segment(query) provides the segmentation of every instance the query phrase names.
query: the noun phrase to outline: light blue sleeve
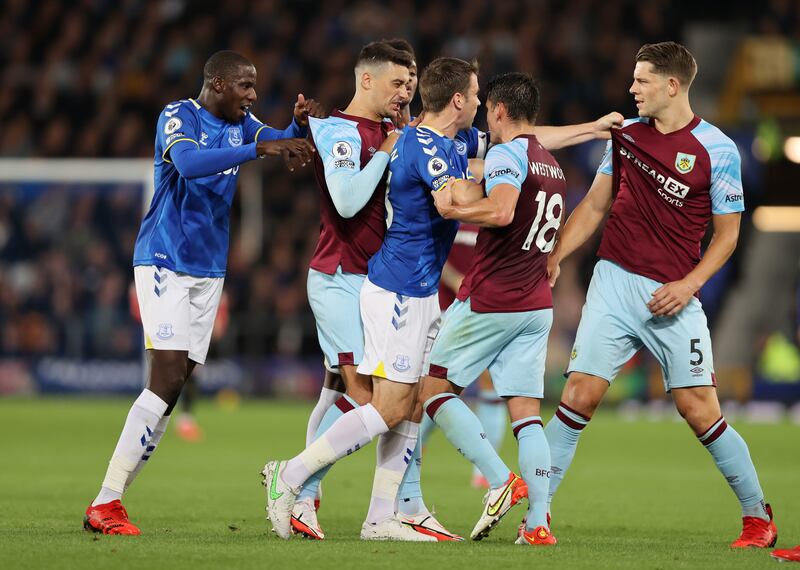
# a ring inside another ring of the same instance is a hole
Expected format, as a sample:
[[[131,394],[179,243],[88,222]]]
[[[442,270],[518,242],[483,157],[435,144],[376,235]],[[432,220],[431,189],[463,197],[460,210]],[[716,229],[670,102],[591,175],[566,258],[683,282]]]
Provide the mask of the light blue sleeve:
[[[741,160],[738,150],[734,147],[732,151],[728,149],[722,152],[718,152],[711,155],[711,178],[710,193],[712,209],[712,214],[718,215],[723,214],[736,213],[744,211],[743,187],[741,173]]]
[[[338,118],[319,119],[309,118],[311,131],[319,156],[323,163],[326,182],[331,198],[339,214],[346,219],[356,215],[370,199],[384,174],[389,162],[389,154],[381,151],[376,152],[363,171],[361,167],[361,140],[356,123]]]
[[[486,155],[484,170],[486,194],[488,196],[493,188],[500,184],[510,184],[520,191],[527,176],[527,147],[528,141],[524,139],[517,139],[510,142],[493,146]]]
[[[612,141],[608,140],[605,151],[597,171],[598,174],[613,175],[612,156]]]

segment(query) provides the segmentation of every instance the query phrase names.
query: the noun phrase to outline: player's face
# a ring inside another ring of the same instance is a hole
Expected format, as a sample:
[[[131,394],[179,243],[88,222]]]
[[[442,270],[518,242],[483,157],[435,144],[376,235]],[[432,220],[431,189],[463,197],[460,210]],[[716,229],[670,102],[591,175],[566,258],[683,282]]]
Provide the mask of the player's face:
[[[222,94],[222,110],[224,117],[228,122],[235,123],[243,119],[257,98],[255,90],[256,80],[256,71],[254,66],[241,66],[236,73],[225,79]]]
[[[669,104],[670,98],[668,93],[669,81],[667,77],[655,72],[650,62],[637,62],[633,74],[633,81],[629,91],[634,96],[639,116],[644,117],[655,117]]]
[[[406,86],[408,94],[408,102],[410,103],[413,99],[415,95],[417,89],[418,83],[418,72],[416,62],[414,62],[409,68],[409,81]]]
[[[499,137],[500,129],[497,114],[497,106],[492,100],[487,100],[486,104],[487,112],[487,123],[492,144],[499,144],[502,142]]]
[[[460,123],[459,124],[459,129],[466,129],[472,126],[477,110],[480,105],[478,80],[476,75],[472,73],[470,80],[470,84],[464,97]]]
[[[373,78],[373,101],[376,105],[377,112],[381,117],[391,118],[395,117],[402,107],[410,100],[407,86],[410,81],[409,67],[390,63],[384,66]]]

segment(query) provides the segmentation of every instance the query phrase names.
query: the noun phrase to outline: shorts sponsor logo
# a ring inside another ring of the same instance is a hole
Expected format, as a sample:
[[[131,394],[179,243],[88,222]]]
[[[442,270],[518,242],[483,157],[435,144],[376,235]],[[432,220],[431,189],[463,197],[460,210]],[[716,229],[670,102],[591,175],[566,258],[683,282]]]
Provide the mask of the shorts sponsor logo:
[[[439,157],[435,156],[429,160],[427,165],[427,169],[430,175],[434,177],[439,176],[447,171],[447,165],[444,160]]]
[[[174,336],[173,328],[171,323],[162,323],[158,325],[158,330],[156,336],[162,340],[168,340]]]
[[[675,166],[678,171],[683,174],[686,174],[692,171],[694,167],[696,159],[696,155],[678,152],[676,156],[675,162]]]
[[[458,154],[465,155],[467,154],[467,145],[463,141],[456,139],[454,142],[455,147]]]
[[[410,361],[410,357],[406,355],[397,355],[396,359],[392,366],[397,371],[402,373],[407,371],[411,369]]]
[[[241,146],[243,140],[242,133],[240,127],[236,126],[237,127],[229,127],[228,132],[228,141],[231,146],[236,147]]]
[[[166,123],[164,127],[164,132],[166,135],[170,135],[176,132],[182,125],[182,121],[177,117],[171,117]]]

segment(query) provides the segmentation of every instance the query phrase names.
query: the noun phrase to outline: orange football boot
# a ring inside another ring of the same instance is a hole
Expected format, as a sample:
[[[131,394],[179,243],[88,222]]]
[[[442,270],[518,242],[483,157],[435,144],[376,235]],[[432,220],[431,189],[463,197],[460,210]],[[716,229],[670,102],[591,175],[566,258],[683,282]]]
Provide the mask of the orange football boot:
[[[89,531],[111,535],[141,535],[141,530],[130,522],[126,510],[118,499],[110,502],[94,506],[89,506],[86,511],[84,519],[84,528]]]
[[[750,547],[765,548],[774,546],[777,541],[777,529],[773,519],[772,507],[768,504],[764,506],[769,517],[769,522],[757,517],[747,516],[743,517],[743,529],[741,534],[738,539],[731,543],[731,548],[745,548]]]

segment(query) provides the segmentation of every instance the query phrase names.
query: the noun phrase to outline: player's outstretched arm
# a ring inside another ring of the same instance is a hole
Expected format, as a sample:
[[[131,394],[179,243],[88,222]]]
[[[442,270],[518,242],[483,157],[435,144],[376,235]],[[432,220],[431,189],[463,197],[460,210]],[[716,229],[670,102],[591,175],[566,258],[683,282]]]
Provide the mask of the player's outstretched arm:
[[[536,137],[543,147],[549,150],[554,150],[583,143],[597,139],[606,140],[610,138],[610,129],[614,127],[621,127],[625,118],[619,112],[612,112],[592,122],[558,127],[552,126],[536,126],[534,130]]]
[[[432,192],[434,203],[440,215],[447,219],[454,219],[464,222],[473,223],[483,227],[501,227],[509,225],[514,220],[514,214],[520,191],[510,184],[499,184],[493,187],[489,196],[461,205],[454,202],[453,195],[463,188],[465,192],[474,191],[470,189],[478,185],[462,180],[447,183],[441,190]]]
[[[181,176],[187,179],[193,179],[211,175],[221,172],[257,158],[256,149],[256,144],[243,145],[238,147],[203,149],[197,147],[195,141],[180,141],[170,147],[168,154],[170,160],[175,166]]]
[[[681,280],[664,284],[653,292],[648,308],[654,316],[673,316],[679,313],[689,302],[695,294],[727,261],[735,250],[738,239],[741,217],[740,213],[712,215],[713,233],[712,240],[698,265]]]
[[[548,274],[551,287],[555,285],[556,280],[560,272],[559,263],[582,245],[597,229],[611,206],[613,200],[612,187],[612,176],[598,173],[595,178],[587,194],[581,201],[569,217],[559,236],[555,246],[548,258]]]

